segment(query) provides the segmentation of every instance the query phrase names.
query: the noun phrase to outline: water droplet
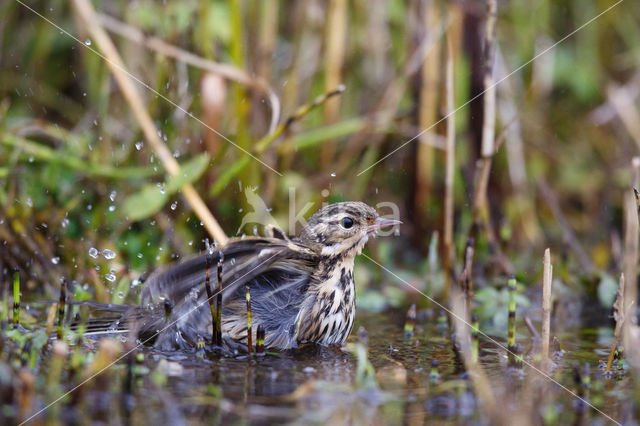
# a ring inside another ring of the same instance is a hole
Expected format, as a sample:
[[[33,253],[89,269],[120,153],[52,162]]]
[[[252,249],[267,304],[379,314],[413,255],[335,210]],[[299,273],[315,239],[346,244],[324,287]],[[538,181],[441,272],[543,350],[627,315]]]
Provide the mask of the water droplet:
[[[178,203],[179,202],[175,201],[170,205],[171,210],[176,210]]]
[[[32,197],[27,197],[26,202],[26,203],[29,207],[33,207],[33,202],[31,198]]]
[[[69,219],[67,218],[63,218],[61,222],[61,226],[64,228],[66,228],[69,224]]]
[[[52,263],[57,265],[59,263],[60,259],[60,257],[53,257],[51,260]]]
[[[135,143],[135,146],[136,150],[140,151],[142,148],[144,144],[142,141],[139,141]]]
[[[111,205],[108,207],[108,211],[111,212],[115,211],[116,209],[117,208],[113,205]]]
[[[88,252],[89,256],[93,258],[97,258],[99,253],[97,249],[93,247],[91,247]]]
[[[85,41],[85,45],[90,46],[91,46],[92,42],[90,39],[86,39]]]
[[[109,249],[104,249],[102,252],[103,256],[107,259],[113,259],[116,257],[116,253],[113,251]]]
[[[112,202],[115,201],[115,198],[117,194],[117,193],[115,190],[113,191],[109,194],[109,197]]]
[[[88,204],[86,208],[87,208],[88,211],[91,211],[92,209],[92,205],[90,204]]]
[[[333,171],[330,175],[332,176],[330,177],[336,177],[336,173],[334,172]]]
[[[143,254],[142,253],[138,253],[137,256],[137,257],[141,259],[143,256]]]
[[[123,297],[124,299],[124,292],[122,291],[118,291],[117,296],[122,299]]]
[[[31,155],[28,159],[29,164],[30,163],[33,163],[34,159],[33,155],[32,157]]]
[[[115,274],[111,273],[109,273],[105,275],[105,279],[106,279],[111,282],[113,282],[117,279],[116,278]]]

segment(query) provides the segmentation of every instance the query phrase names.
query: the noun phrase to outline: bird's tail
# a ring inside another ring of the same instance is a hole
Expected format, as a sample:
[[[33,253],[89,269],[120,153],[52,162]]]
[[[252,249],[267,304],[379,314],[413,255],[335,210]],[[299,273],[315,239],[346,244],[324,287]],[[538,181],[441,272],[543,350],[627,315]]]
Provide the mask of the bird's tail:
[[[70,301],[66,304],[73,306],[87,307],[89,311],[88,319],[75,318],[69,322],[69,327],[75,331],[82,331],[84,336],[96,338],[113,334],[121,334],[129,332],[137,315],[136,314],[137,306],[112,304],[87,301]]]

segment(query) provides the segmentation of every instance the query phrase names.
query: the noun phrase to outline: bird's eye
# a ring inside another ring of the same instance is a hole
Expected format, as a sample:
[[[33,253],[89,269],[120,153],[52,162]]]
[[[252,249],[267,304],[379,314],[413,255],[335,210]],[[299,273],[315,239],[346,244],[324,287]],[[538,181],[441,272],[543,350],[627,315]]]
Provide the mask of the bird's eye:
[[[354,222],[352,218],[348,217],[344,217],[341,222],[342,226],[346,229],[347,229],[351,228],[354,224]]]

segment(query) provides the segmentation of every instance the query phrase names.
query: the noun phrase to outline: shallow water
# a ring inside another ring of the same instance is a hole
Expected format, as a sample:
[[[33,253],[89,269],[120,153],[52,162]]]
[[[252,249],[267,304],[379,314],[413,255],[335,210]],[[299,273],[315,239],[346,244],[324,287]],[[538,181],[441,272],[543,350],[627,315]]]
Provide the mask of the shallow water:
[[[388,312],[381,314],[359,314],[356,329],[362,324],[369,334],[369,359],[375,369],[375,383],[358,380],[358,361],[356,356],[345,350],[312,346],[294,351],[257,358],[221,358],[205,359],[194,354],[166,353],[145,349],[145,364],[153,373],[138,376],[134,383],[133,399],[129,400],[130,413],[114,399],[111,404],[120,408],[110,414],[109,423],[187,424],[208,421],[227,423],[264,423],[401,424],[443,423],[448,424],[486,424],[469,382],[457,363],[449,337],[440,335],[433,318],[419,322],[414,338],[405,338],[403,334],[404,312]],[[597,360],[606,358],[607,335],[588,330],[580,334],[580,341],[569,341],[569,334],[560,337],[566,352],[551,375],[571,391],[579,392],[574,380],[573,366],[588,363],[591,368],[590,400],[616,420],[623,414],[630,398],[628,378],[610,379],[608,387]],[[542,376],[528,368],[520,371],[508,369],[505,352],[492,343],[481,340],[480,362],[493,384],[494,395],[500,404],[517,412],[517,405],[525,399],[524,375]],[[590,422],[603,423],[605,418],[593,410],[581,410],[580,402],[566,390],[550,383],[540,398],[540,415],[554,419],[555,424]],[[440,378],[436,384],[430,377],[431,362],[437,359]],[[529,337],[519,335],[526,356]],[[358,341],[354,331],[349,342]]]

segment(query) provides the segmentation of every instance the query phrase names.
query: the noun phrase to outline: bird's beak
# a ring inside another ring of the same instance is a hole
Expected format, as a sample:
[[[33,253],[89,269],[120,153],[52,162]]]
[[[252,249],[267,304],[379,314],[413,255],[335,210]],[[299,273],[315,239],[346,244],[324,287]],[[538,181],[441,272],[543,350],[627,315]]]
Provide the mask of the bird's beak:
[[[374,232],[378,230],[402,224],[402,222],[398,220],[378,217],[368,226],[367,231],[370,232]]]

